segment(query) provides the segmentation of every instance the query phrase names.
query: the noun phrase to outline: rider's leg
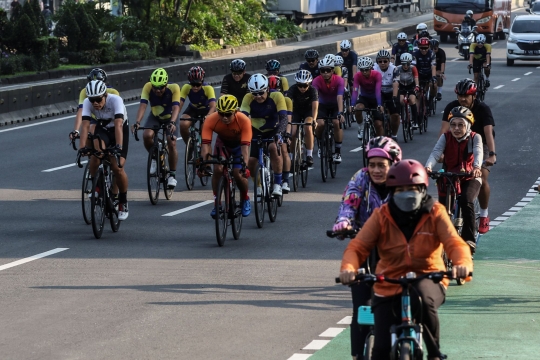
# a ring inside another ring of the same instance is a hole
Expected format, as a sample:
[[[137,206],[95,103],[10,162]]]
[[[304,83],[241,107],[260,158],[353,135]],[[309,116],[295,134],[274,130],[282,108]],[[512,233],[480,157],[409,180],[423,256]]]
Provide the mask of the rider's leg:
[[[311,126],[305,126],[304,129],[304,138],[305,144],[307,151],[307,156],[312,156],[312,153],[314,146],[313,125]],[[312,124],[314,123],[313,118],[314,117],[306,117],[304,121],[307,124]]]
[[[361,103],[357,103],[355,106],[355,116],[358,127],[358,139],[362,139],[363,135],[363,127],[362,122],[363,124],[363,118],[362,111],[365,107],[365,105]]]
[[[289,153],[287,149],[287,144],[284,142],[281,146],[281,155],[283,163],[283,169],[282,182],[289,182],[289,178],[291,166],[291,160],[289,156]]]
[[[361,306],[371,306],[371,286],[363,283],[350,287],[352,296],[353,308],[352,322],[350,328],[351,350],[351,356],[359,360],[362,359],[363,350],[363,345],[370,330],[370,325],[358,325],[358,308]]]
[[[175,125],[176,127],[172,137],[169,131],[167,133],[169,136],[167,143],[169,154],[169,172],[170,170],[169,176],[175,178],[176,174],[176,170],[178,158],[177,145],[177,140],[179,133],[178,120]]]
[[[185,144],[187,144],[190,134],[190,127],[192,123],[191,121],[184,121],[180,120],[180,134]],[[187,111],[183,113],[185,114],[182,114],[181,119],[188,119],[192,117],[192,115],[186,110]]]
[[[341,153],[341,147],[343,140],[343,129],[341,128],[341,124],[340,120],[336,119],[333,120],[334,132],[335,152],[336,153]]]
[[[245,200],[249,199],[248,192],[248,179],[243,176],[240,172],[240,168],[234,168],[233,171],[233,176],[235,180],[241,195],[241,200]]]
[[[376,119],[374,122],[375,131],[377,136],[384,136],[384,130],[383,121]]]
[[[222,165],[214,164],[213,167],[212,184],[212,188],[214,197],[217,196],[217,193],[219,182],[222,176],[223,171],[223,167]]]
[[[399,112],[397,112],[395,113],[390,115],[390,123],[391,131],[393,136],[397,136],[398,130],[399,132],[400,121],[400,117]]]
[[[481,179],[474,179],[461,182],[461,196],[459,205],[462,211],[463,225],[461,236],[471,247],[471,252],[474,253],[475,235],[475,224],[476,220],[475,216],[474,201],[477,197],[481,186]],[[472,242],[472,245],[468,242]]]
[[[411,110],[412,119],[413,123],[417,125],[418,123],[418,110],[416,104],[416,96],[411,94],[410,96],[409,94],[409,102]]]

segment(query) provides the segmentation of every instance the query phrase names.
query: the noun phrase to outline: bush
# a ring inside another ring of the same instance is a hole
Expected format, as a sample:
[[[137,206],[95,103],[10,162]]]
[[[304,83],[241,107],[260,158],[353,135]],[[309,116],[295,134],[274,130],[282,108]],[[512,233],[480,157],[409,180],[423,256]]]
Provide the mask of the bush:
[[[31,19],[27,14],[23,14],[16,24],[15,29],[13,35],[17,38],[13,40],[16,41],[16,49],[20,52],[24,54],[31,54],[33,51],[33,45],[37,39],[37,35],[35,27]]]
[[[98,48],[100,36],[99,29],[94,25],[96,21],[92,22],[86,12],[84,6],[78,6],[74,14],[75,20],[78,25],[80,29],[84,29],[84,32],[81,32],[81,35],[78,40],[77,51],[87,50],[92,50]]]
[[[100,50],[100,62],[103,63],[109,63],[114,61],[115,60],[116,52],[115,45],[113,42],[107,41],[100,41],[98,45],[98,49]]]
[[[37,71],[38,69],[38,64],[36,60],[33,56],[27,55],[16,55],[19,60],[21,67],[21,71]]]
[[[49,41],[48,37],[42,37],[35,40],[33,47],[33,56],[35,60],[37,66],[37,70],[47,70],[49,67],[48,61],[49,45]]]
[[[54,50],[54,51],[49,52],[48,56],[49,62],[49,69],[54,69],[59,67],[60,63],[60,56],[58,50]]]
[[[31,5],[34,15],[36,22],[34,23],[39,36],[47,36],[49,35],[49,31],[45,21],[45,19],[41,13],[41,8],[38,0],[31,0]]]
[[[150,58],[150,52],[149,45],[145,43],[141,42],[137,42],[127,41],[122,43],[121,50],[122,51],[127,52],[125,51],[135,50],[138,52],[139,56],[138,60],[146,60]]]
[[[140,56],[138,50],[132,49],[129,50],[121,51],[116,54],[116,61],[119,62],[126,62],[140,60]]]
[[[13,75],[18,72],[22,72],[22,67],[21,62],[19,57],[15,56],[10,56],[8,57],[0,58],[0,75]]]
[[[54,35],[59,38],[66,38],[67,42],[61,41],[60,50],[62,52],[75,52],[78,50],[79,40],[81,35],[81,31],[70,10],[67,8],[62,11],[61,16],[58,21],[54,30]]]

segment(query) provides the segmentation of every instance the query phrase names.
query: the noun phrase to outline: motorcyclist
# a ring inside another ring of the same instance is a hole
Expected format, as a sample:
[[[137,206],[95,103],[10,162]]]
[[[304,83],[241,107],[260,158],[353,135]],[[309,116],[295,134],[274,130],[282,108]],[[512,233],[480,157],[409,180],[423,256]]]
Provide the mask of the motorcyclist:
[[[476,26],[476,22],[473,18],[473,12],[472,10],[468,10],[462,22],[462,31],[465,24],[466,25],[472,30],[473,26]]]

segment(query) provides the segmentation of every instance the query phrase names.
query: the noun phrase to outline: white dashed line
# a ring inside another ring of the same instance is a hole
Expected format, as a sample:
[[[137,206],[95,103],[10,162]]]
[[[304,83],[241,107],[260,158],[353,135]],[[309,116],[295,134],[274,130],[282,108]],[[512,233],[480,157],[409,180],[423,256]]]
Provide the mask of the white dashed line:
[[[491,46],[492,44],[492,46],[497,44],[497,42],[492,42]]]
[[[529,75],[532,74],[532,72],[528,72],[523,75],[527,76]]]
[[[345,330],[345,328],[329,328],[319,335],[319,337],[329,337],[333,338],[340,334],[341,332]]]
[[[330,340],[313,340],[307,345],[303,348],[301,349],[304,350],[320,350],[330,342]]]
[[[336,323],[339,324],[346,324],[350,325],[352,322],[352,316],[347,316],[345,317],[341,320],[338,322]]]
[[[306,360],[313,354],[300,354],[296,353],[286,360]]]
[[[168,217],[177,215],[203,206],[214,203],[214,201],[212,200],[209,200],[202,202],[179,210],[162,215],[162,216],[166,216]]]
[[[520,80],[520,78],[516,78],[512,80],[510,80],[514,82]]]
[[[361,145],[360,147],[350,150],[350,152],[358,152],[362,150],[363,148]]]
[[[58,167],[44,170],[41,171],[43,172],[52,172],[54,171],[63,169],[75,166],[78,165],[75,163],[73,164],[71,164]],[[88,162],[87,160],[83,160],[85,161],[81,161],[81,164],[84,164]]]
[[[57,248],[52,250],[35,255],[19,260],[0,266],[0,271],[13,267],[27,263],[35,260],[55,254],[70,249],[68,248]]]
[[[504,85],[500,85],[493,88],[495,89],[499,89],[503,87],[504,87]]]
[[[461,59],[459,58],[455,58],[451,60],[449,61],[456,61]]]

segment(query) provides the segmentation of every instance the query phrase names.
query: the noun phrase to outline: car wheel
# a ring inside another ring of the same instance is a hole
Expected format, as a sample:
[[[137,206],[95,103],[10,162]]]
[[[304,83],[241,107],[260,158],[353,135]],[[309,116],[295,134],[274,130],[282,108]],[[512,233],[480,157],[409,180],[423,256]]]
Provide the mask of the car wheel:
[[[511,59],[507,58],[507,66],[513,66],[514,64],[514,59]]]

